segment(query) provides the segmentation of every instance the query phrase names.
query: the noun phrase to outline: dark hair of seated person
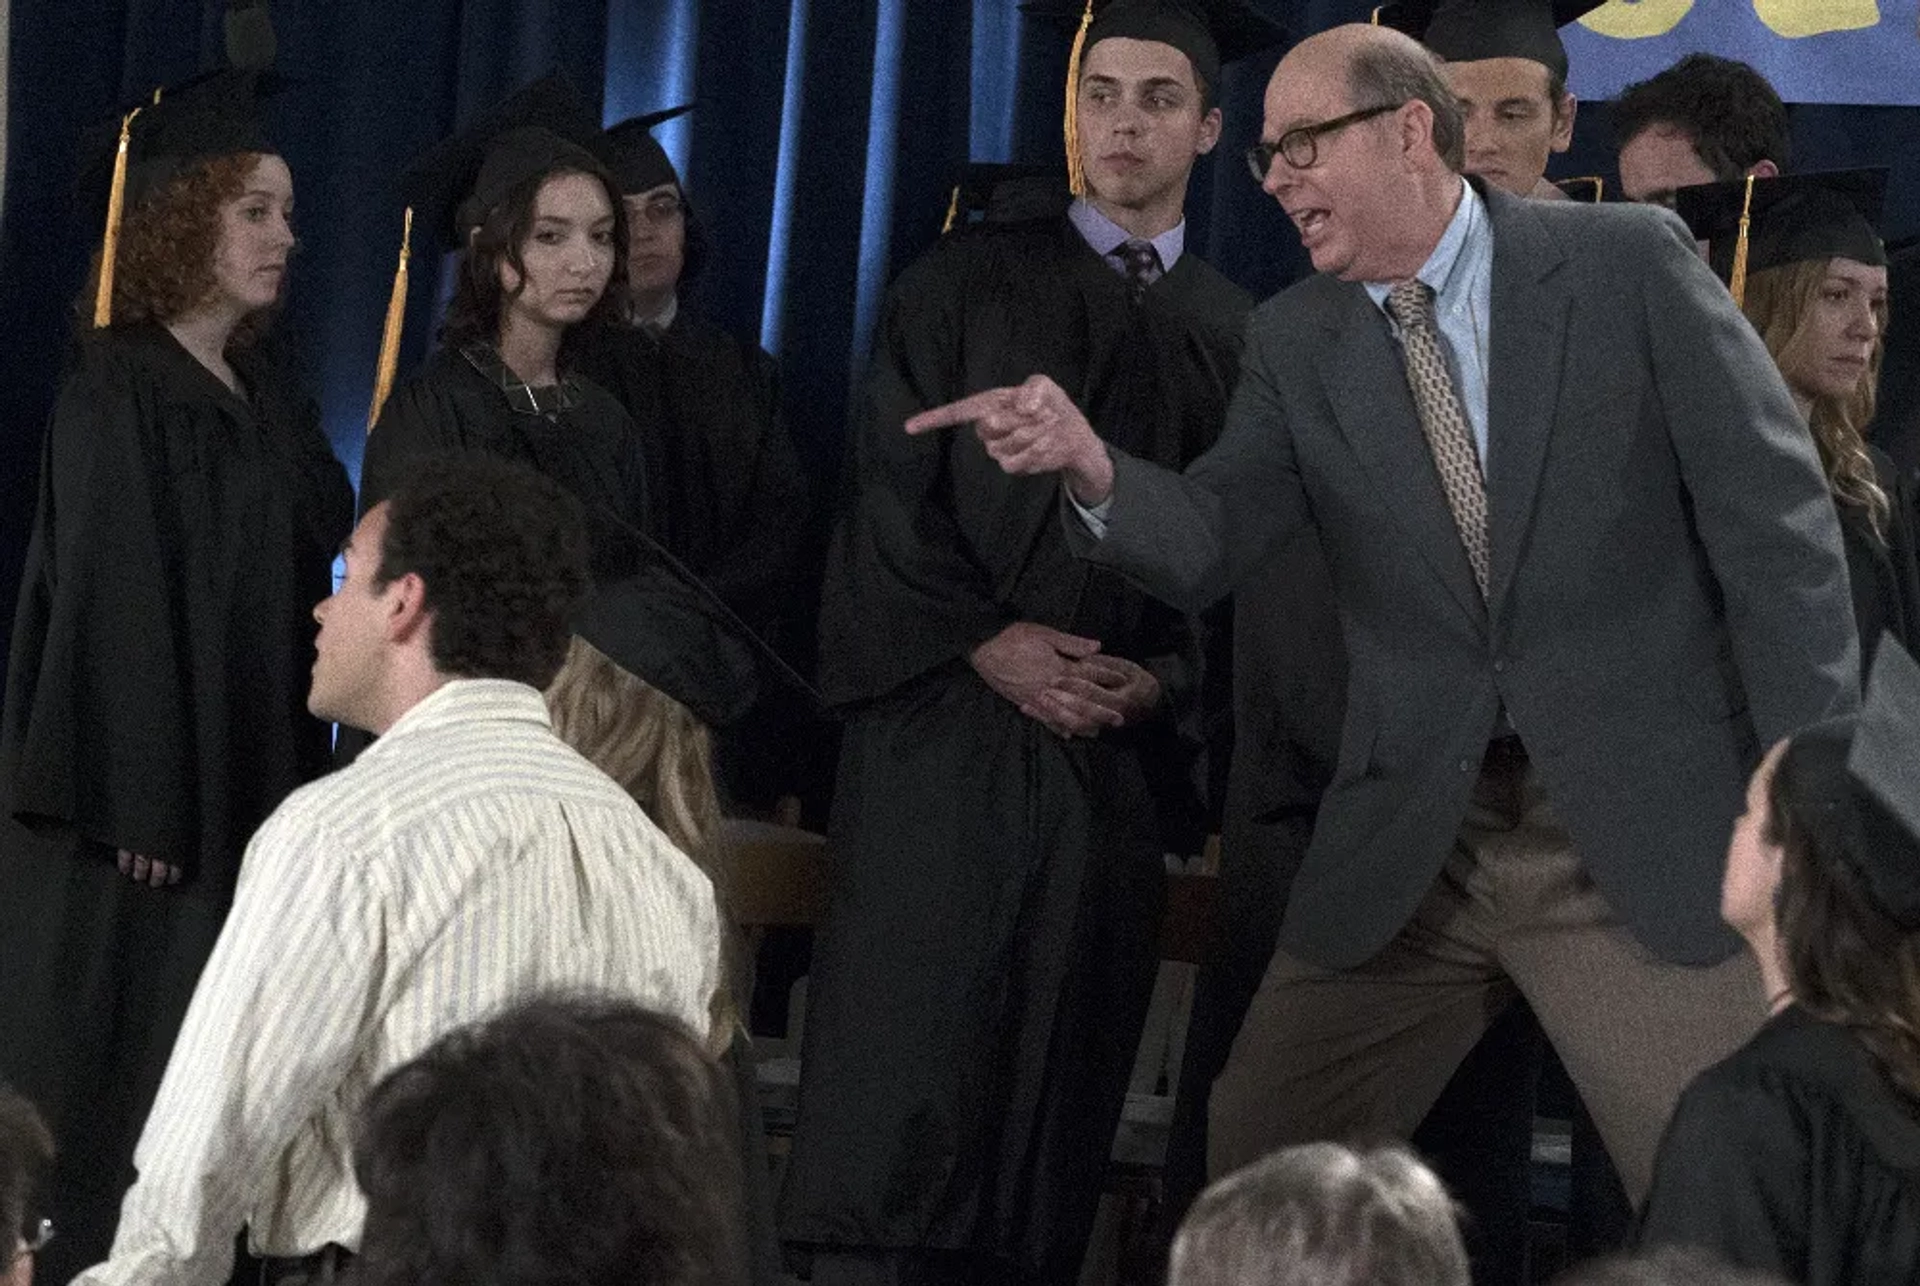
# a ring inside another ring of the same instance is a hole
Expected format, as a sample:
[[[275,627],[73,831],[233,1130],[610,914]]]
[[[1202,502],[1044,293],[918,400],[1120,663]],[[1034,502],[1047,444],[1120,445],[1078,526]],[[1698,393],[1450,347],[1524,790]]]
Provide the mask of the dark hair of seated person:
[[[424,603],[432,615],[431,653],[435,667],[444,674],[463,677],[511,679],[543,690],[560,670],[571,640],[570,617],[589,587],[588,539],[581,505],[556,482],[523,465],[478,451],[422,456],[391,494],[376,583],[380,588],[407,574],[418,574],[424,585]]]
[[[45,1211],[42,1206],[43,1191],[54,1156],[54,1146],[47,1127],[33,1104],[0,1082],[0,1280],[7,1280],[23,1245],[35,1243]]]
[[[351,1279],[367,1286],[744,1286],[746,1275],[737,1117],[731,1086],[695,1037],[675,1021],[613,998],[557,996],[528,1001],[483,1024],[455,1031],[385,1078],[367,1101],[355,1152],[356,1177],[370,1204]]]

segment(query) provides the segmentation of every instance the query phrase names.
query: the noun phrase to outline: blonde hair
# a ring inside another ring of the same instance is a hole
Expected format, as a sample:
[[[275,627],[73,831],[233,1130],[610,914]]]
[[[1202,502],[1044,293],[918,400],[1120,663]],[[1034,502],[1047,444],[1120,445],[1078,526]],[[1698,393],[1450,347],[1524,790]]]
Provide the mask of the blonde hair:
[[[739,1022],[739,1006],[733,993],[743,974],[737,930],[731,910],[730,872],[721,827],[722,818],[713,768],[711,732],[687,707],[623,669],[596,648],[575,635],[562,667],[544,693],[556,734],[628,792],[670,841],[698,865],[713,884],[722,932],[723,987],[714,1000],[715,1042],[724,1049]]]
[[[1876,306],[1881,338],[1877,338],[1865,372],[1851,397],[1842,399],[1812,394],[1808,420],[1830,488],[1837,499],[1864,510],[1874,533],[1884,541],[1892,509],[1866,445],[1864,428],[1873,417],[1887,316],[1885,303]],[[1744,310],[1784,376],[1792,383],[1792,373],[1810,336],[1807,324],[1831,263],[1831,258],[1798,262],[1752,273],[1747,281]]]

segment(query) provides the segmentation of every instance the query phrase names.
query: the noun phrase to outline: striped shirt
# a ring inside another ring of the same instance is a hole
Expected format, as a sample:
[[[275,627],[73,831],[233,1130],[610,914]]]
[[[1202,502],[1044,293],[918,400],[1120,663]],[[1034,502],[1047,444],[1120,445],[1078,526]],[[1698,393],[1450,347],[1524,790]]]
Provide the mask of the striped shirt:
[[[232,911],[196,990],[136,1153],[137,1181],[126,1196],[110,1259],[76,1281],[151,1286],[224,1283],[231,1268],[233,1237],[245,1222],[256,1254],[282,1256],[308,1254],[331,1242],[357,1248],[366,1205],[352,1175],[351,1150],[357,1113],[376,1081],[446,1033],[539,990],[588,989],[629,996],[706,1034],[709,1001],[719,983],[719,934],[710,881],[662,835],[625,792],[554,736],[540,693],[516,682],[453,680],[413,708],[352,765],[295,793],[262,825],[247,851]]]

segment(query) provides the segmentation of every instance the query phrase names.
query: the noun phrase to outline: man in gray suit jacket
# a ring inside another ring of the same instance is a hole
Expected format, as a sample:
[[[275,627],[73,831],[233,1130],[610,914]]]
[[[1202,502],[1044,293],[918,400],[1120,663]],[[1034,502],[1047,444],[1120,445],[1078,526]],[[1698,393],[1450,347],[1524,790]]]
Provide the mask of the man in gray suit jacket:
[[[1516,987],[1527,995],[1585,1097],[1633,1195],[1643,1193],[1660,1132],[1684,1083],[1759,1026],[1750,966],[1716,913],[1722,855],[1748,770],[1766,744],[1857,703],[1857,651],[1836,519],[1809,436],[1764,349],[1673,218],[1652,210],[1524,202],[1460,178],[1460,113],[1429,54],[1393,31],[1345,26],[1297,45],[1271,80],[1254,168],[1295,221],[1319,272],[1256,311],[1225,432],[1182,476],[1107,450],[1059,388],[1040,377],[914,417],[909,432],[969,423],[1009,472],[1064,474],[1078,549],[1177,606],[1195,610],[1255,576],[1281,542],[1308,527],[1326,551],[1347,644],[1350,690],[1336,771],[1291,893],[1278,951],[1213,1095],[1212,1169],[1220,1173],[1275,1147],[1310,1138],[1406,1133]]]

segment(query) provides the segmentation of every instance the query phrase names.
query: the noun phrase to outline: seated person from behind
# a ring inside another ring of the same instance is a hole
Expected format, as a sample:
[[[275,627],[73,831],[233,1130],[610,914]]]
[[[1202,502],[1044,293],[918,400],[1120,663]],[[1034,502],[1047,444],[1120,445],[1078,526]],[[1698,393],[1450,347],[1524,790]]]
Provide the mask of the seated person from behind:
[[[1168,1286],[1469,1286],[1468,1260],[1455,1219],[1455,1206],[1437,1177],[1405,1147],[1392,1146],[1362,1151],[1325,1141],[1275,1151],[1213,1184],[1194,1203],[1172,1247]]]
[[[536,997],[479,1026],[458,1029],[385,1078],[368,1098],[355,1145],[354,1167],[369,1208],[353,1276],[363,1286],[412,1286],[486,1282],[498,1286],[629,1286],[745,1286],[744,1239],[738,1220],[741,1181],[733,1095],[724,1076],[684,1025],[614,997]]]
[[[1894,641],[1881,640],[1861,715],[1811,726],[1772,748],[1755,772],[1729,847],[1722,902],[1724,918],[1744,937],[1758,964],[1775,1016],[1745,1047],[1701,1075],[1684,1094],[1661,1146],[1641,1231],[1643,1243],[1692,1245],[1807,1286],[1920,1281],[1920,668]]]

